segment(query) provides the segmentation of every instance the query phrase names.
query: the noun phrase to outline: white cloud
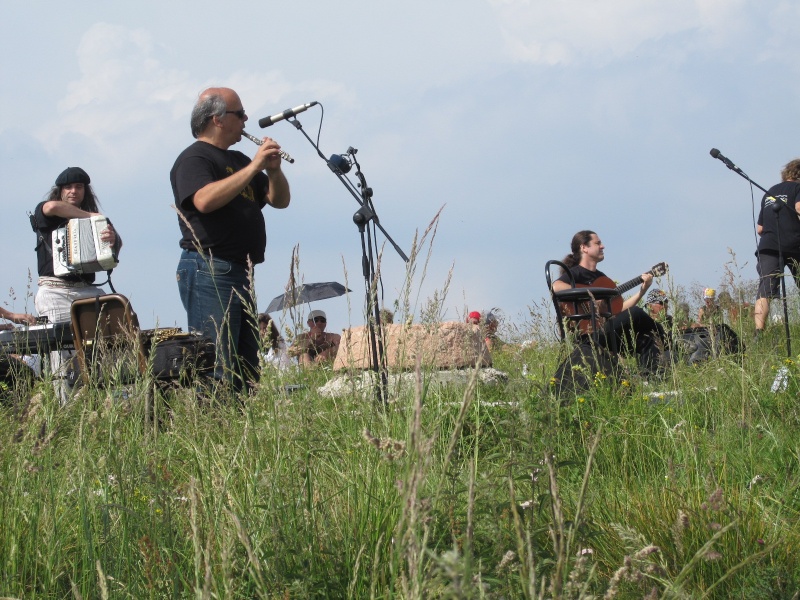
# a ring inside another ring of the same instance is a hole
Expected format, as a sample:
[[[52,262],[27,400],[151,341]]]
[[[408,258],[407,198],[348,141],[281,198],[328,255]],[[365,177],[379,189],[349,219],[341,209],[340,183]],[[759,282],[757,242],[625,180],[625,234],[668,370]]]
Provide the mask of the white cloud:
[[[204,81],[193,77],[191,72],[171,68],[157,57],[169,54],[153,40],[150,32],[107,23],[98,23],[88,27],[77,47],[78,77],[64,86],[65,94],[56,100],[56,108],[45,107],[52,116],[35,129],[34,136],[53,153],[75,145],[78,138],[98,155],[112,159],[117,168],[130,170],[155,149],[172,146],[178,147],[188,139],[189,112],[200,90],[210,85],[227,85],[238,91],[252,117],[265,116],[267,110],[276,111],[287,107],[282,105],[297,98],[320,99],[351,105],[356,103],[356,96],[341,83],[322,80],[291,82],[280,70],[261,72],[245,68],[219,76],[211,75]]]
[[[499,17],[507,52],[515,60],[551,66],[588,63],[604,64],[633,52],[643,44],[663,37],[695,31],[712,43],[721,36],[729,40],[740,27],[746,0],[675,0],[668,2],[653,0],[616,0],[610,1],[588,0],[489,0]]]
[[[63,139],[70,140],[79,135],[91,141],[99,151],[106,153],[132,153],[131,159],[153,142],[150,134],[161,132],[164,117],[178,113],[178,107],[182,107],[184,113],[193,100],[193,87],[187,73],[164,67],[154,56],[157,50],[148,32],[105,23],[98,23],[90,27],[82,37],[77,49],[77,57],[80,73],[79,77],[66,85],[66,93],[57,102],[55,113],[36,130],[37,137],[55,150]],[[124,147],[119,144],[119,136],[124,136],[126,140]]]

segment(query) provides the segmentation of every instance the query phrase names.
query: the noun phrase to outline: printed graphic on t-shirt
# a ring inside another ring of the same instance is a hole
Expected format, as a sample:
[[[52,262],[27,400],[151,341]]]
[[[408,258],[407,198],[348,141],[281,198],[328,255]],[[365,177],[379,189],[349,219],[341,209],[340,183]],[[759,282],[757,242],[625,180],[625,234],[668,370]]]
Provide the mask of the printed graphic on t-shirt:
[[[770,206],[779,200],[785,204],[787,204],[788,200],[788,195],[776,195],[774,196],[767,196],[765,199],[765,206]]]
[[[252,187],[249,183],[240,193],[242,197],[251,202],[255,202],[255,197],[254,192]],[[226,167],[226,171],[229,176],[235,173],[235,171],[231,166]]]

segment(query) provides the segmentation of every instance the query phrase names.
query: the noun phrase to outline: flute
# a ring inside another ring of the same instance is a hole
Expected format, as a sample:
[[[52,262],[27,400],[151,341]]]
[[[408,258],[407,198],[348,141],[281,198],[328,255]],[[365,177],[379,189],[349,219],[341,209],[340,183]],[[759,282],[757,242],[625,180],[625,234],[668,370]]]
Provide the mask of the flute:
[[[242,131],[242,135],[251,141],[259,146],[263,144],[263,140],[260,139],[252,135],[245,131]],[[282,150],[279,150],[279,154],[283,160],[289,163],[294,163],[295,161],[289,154]]]

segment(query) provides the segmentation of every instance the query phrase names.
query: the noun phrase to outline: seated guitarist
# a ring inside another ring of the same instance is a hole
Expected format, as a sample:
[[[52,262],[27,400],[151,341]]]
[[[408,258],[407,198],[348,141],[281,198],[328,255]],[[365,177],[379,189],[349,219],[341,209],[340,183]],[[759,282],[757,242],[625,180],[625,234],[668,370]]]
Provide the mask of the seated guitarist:
[[[656,373],[660,364],[661,352],[658,345],[661,330],[652,318],[641,308],[636,306],[652,283],[653,276],[650,272],[641,275],[642,283],[636,293],[622,302],[621,311],[605,322],[599,340],[601,346],[627,353],[636,353],[640,368],[644,374]],[[597,269],[598,263],[604,260],[604,246],[595,232],[584,230],[575,234],[571,243],[571,253],[563,259],[574,279],[576,285],[593,286],[602,277],[607,280],[605,274]],[[569,277],[566,273],[562,273],[561,277],[553,283],[553,292],[571,288]]]

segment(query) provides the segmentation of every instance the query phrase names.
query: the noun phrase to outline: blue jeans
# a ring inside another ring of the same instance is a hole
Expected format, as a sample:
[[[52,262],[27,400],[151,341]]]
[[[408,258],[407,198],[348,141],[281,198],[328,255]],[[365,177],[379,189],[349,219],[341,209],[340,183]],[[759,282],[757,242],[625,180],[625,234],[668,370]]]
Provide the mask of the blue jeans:
[[[258,351],[259,347],[258,328],[256,317],[257,311],[254,303],[246,266],[184,249],[179,261],[176,274],[180,298],[187,313],[189,330],[198,332],[216,342],[216,360],[214,379],[230,381],[236,390],[241,390],[247,381],[257,381],[259,373]]]

